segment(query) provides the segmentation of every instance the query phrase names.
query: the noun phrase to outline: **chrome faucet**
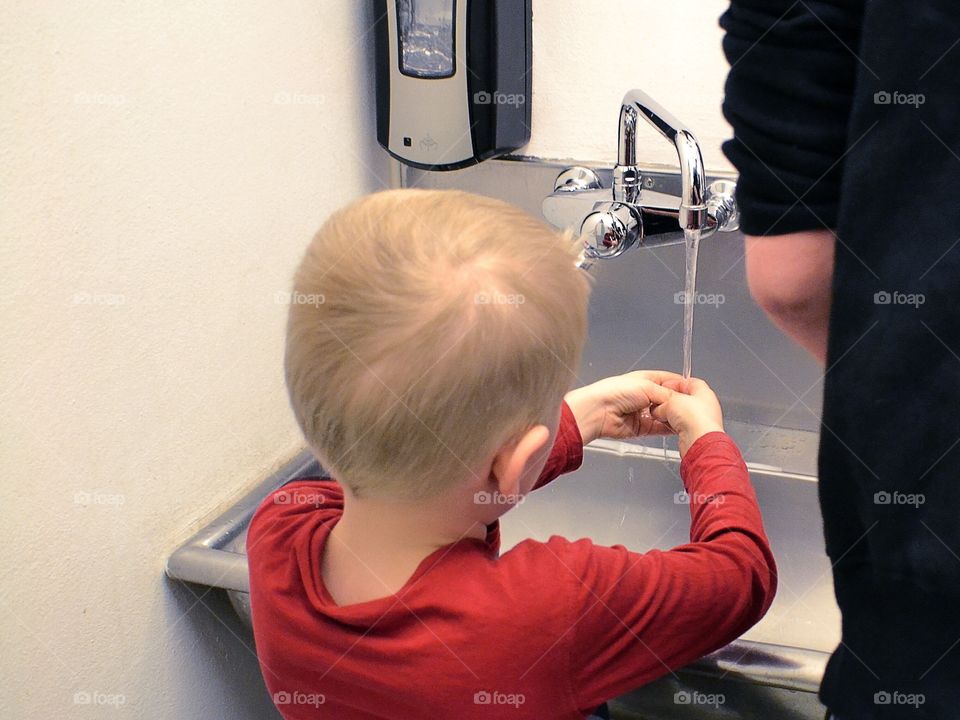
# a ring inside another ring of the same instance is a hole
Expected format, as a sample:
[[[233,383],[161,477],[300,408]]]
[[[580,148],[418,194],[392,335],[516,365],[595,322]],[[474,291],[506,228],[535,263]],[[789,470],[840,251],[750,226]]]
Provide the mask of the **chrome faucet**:
[[[707,184],[702,156],[697,140],[691,131],[645,93],[639,90],[631,90],[624,97],[620,111],[618,160],[613,172],[612,191],[603,188],[599,175],[591,169],[579,166],[566,169],[557,178],[553,193],[543,201],[543,215],[556,227],[578,229],[584,243],[584,265],[589,266],[595,259],[615,257],[634,245],[650,247],[682,242],[686,239],[695,242],[718,231],[728,232],[738,229],[738,212],[734,196],[735,181],[721,179]],[[675,188],[660,187],[653,173],[645,173],[637,163],[637,129],[640,118],[644,119],[675,147],[678,156],[680,185],[678,194]]]

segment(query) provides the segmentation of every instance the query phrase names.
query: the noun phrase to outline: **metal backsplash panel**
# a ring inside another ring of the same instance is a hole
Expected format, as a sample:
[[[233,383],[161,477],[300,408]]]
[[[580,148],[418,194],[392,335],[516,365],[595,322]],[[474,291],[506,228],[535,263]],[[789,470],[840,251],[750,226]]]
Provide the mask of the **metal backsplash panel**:
[[[821,407],[822,372],[815,362],[774,327],[750,297],[745,278],[742,234],[738,232],[714,235],[701,242],[697,291],[703,303],[697,305],[694,338],[694,374],[707,380],[722,398],[727,418],[736,422],[818,432]],[[650,249],[630,249],[621,257],[596,263],[590,272],[596,277],[590,311],[590,332],[579,375],[581,384],[633,369],[668,369],[680,372],[683,308],[677,295],[683,290],[684,249],[679,245]],[[574,162],[550,162],[526,159],[494,160],[466,170],[442,173],[407,170],[407,187],[460,189],[500,198],[542,218],[541,203],[552,191],[557,173]],[[669,185],[672,173],[664,168],[663,182]]]

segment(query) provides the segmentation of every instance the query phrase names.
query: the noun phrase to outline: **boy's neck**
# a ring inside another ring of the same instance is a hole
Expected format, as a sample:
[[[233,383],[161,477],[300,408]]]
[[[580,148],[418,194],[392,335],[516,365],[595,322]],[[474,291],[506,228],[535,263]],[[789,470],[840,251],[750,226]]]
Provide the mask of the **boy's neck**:
[[[403,586],[424,558],[439,549],[466,538],[486,539],[486,526],[464,514],[464,508],[452,507],[455,503],[443,498],[427,502],[403,503],[353,498],[345,491],[343,514],[332,529],[324,551],[323,576],[329,592],[339,604],[349,604],[393,594]]]
[[[357,499],[347,495],[344,499],[344,511],[335,528],[341,540],[354,542],[358,550],[367,547],[374,547],[380,552],[393,549],[416,552],[425,551],[426,554],[462,539],[473,537],[483,540],[486,536],[486,525],[469,518],[465,518],[448,502],[414,502],[404,503],[379,501],[375,499]]]

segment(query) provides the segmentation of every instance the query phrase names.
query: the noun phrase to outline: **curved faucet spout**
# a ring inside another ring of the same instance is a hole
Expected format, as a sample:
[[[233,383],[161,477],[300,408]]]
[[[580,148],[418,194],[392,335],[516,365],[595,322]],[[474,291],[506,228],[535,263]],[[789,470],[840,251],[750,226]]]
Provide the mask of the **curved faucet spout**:
[[[543,201],[543,214],[557,227],[579,230],[588,260],[617,257],[630,247],[655,247],[685,242],[690,245],[718,231],[729,232],[739,228],[739,216],[735,196],[736,183],[731,179],[715,178],[708,187],[702,154],[694,134],[671,114],[641,90],[631,90],[624,96],[619,115],[618,163],[614,169],[612,194],[604,189],[597,172],[583,167],[568,168],[557,177],[553,193]],[[677,172],[668,172],[670,183],[662,183],[665,172],[646,166],[646,175],[638,162],[637,132],[642,118],[672,144],[677,153],[681,188],[678,195],[676,184]]]
[[[614,201],[639,204],[642,179],[640,170],[637,164],[637,127],[639,118],[643,118],[666,139],[673,144],[677,152],[681,175],[682,189],[678,220],[681,230],[707,230],[711,219],[707,211],[704,162],[696,138],[688,128],[642,90],[634,89],[625,94],[620,111],[618,163],[614,176],[613,192]]]

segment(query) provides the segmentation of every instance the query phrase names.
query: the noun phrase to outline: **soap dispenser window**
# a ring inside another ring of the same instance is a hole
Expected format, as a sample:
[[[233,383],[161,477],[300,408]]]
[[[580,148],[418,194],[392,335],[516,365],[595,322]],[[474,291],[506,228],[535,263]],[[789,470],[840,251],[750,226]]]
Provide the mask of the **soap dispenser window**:
[[[406,76],[437,79],[451,77],[455,71],[455,30],[456,0],[397,0],[398,33],[400,50],[400,71]]]

